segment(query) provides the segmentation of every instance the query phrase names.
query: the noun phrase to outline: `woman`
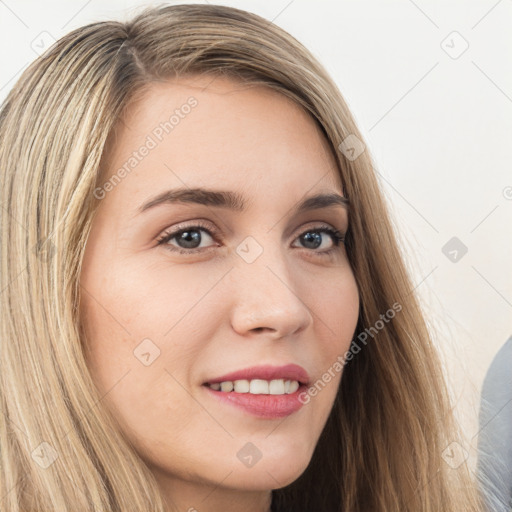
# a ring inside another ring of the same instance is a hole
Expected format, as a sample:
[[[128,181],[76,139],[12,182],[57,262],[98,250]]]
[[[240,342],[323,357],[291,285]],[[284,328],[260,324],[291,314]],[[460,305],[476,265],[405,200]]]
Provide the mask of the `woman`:
[[[148,9],[127,23],[107,22],[89,24],[66,35],[26,70],[3,104],[0,116],[2,188],[1,421],[2,505],[5,510],[152,511],[469,511],[482,510],[466,465],[449,466],[442,453],[458,439],[439,364],[400,255],[368,152],[341,94],[320,64],[292,36],[255,14],[215,5],[177,5]]]

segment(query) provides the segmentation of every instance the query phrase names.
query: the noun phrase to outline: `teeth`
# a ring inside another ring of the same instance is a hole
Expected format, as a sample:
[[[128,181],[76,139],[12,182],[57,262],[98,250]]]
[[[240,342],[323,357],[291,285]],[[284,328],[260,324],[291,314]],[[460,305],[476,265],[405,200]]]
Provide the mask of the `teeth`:
[[[290,381],[289,392],[290,393],[294,393],[299,388],[299,384],[298,381]]]
[[[238,393],[263,394],[280,395],[294,393],[299,387],[299,382],[294,380],[275,379],[270,381],[259,379],[254,379],[252,380],[246,380],[226,381],[218,383],[207,384],[210,388],[217,391],[228,392],[234,391]]]
[[[233,387],[233,382],[229,381],[226,381],[221,383],[221,391],[226,392],[230,392],[233,390],[234,386]]]
[[[257,379],[255,379],[250,381],[250,391],[248,391],[252,394],[269,394],[269,385],[268,381]]]
[[[234,382],[234,391],[238,393],[248,393],[250,390],[250,382],[247,380],[238,380]]]
[[[270,381],[269,386],[269,393],[273,395],[277,395],[284,394],[285,390],[284,380],[280,379],[278,380],[274,380]]]

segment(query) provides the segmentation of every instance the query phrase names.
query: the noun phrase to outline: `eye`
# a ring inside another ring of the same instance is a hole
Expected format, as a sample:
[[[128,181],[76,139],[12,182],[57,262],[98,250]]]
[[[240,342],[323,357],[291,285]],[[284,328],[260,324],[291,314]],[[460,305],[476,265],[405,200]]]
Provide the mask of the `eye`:
[[[196,222],[195,224],[171,232],[165,233],[157,239],[158,244],[161,245],[167,244],[169,245],[168,249],[183,254],[188,254],[202,252],[202,251],[199,247],[204,237],[201,232],[206,233],[206,238],[214,239],[213,235],[209,228],[200,222]],[[176,239],[177,247],[169,242]]]
[[[215,230],[197,220],[195,224],[175,229],[169,232],[165,232],[157,239],[158,245],[166,245],[168,250],[187,255],[204,252],[210,248],[219,245],[216,243],[210,244],[209,246],[201,248],[201,243],[210,239],[215,242],[215,236],[219,237]],[[303,247],[320,256],[328,256],[340,249],[340,242],[344,244],[344,235],[340,232],[327,225],[322,225],[313,227],[302,232],[295,240],[301,243]],[[327,241],[328,245],[328,237],[331,241],[330,247],[325,247]],[[171,243],[174,239],[176,243]]]
[[[325,225],[323,226],[316,226],[305,231],[296,239],[307,249],[311,249],[316,253],[327,256],[339,249],[340,242],[344,244],[344,236],[341,232]],[[327,248],[321,246],[325,246],[326,237],[321,235],[326,233],[330,237],[332,245]],[[315,250],[319,248],[319,247],[325,250]]]

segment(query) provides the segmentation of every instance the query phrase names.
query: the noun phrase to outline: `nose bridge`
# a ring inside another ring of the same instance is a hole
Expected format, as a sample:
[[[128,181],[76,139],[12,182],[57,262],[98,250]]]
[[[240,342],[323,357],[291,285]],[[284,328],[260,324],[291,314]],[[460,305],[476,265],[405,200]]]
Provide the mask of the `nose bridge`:
[[[282,337],[304,329],[312,322],[312,315],[300,294],[289,259],[279,243],[271,242],[272,234],[265,236],[265,245],[250,236],[243,240],[236,249],[235,268],[232,276],[234,287],[233,294],[232,324],[234,329],[241,333],[256,329],[263,329],[272,331],[275,337]]]

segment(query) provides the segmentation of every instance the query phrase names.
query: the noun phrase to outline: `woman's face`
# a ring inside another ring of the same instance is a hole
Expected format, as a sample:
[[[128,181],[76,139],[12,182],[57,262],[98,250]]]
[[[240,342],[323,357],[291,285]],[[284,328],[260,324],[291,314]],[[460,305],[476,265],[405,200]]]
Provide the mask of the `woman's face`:
[[[358,291],[344,245],[325,229],[345,233],[348,226],[347,210],[340,202],[305,201],[319,194],[342,194],[342,186],[330,148],[312,119],[289,99],[264,87],[245,87],[228,79],[197,76],[152,85],[141,101],[131,106],[110,145],[101,186],[94,194],[101,200],[86,247],[81,278],[81,314],[86,336],[87,358],[95,383],[126,434],[175,503],[204,511],[228,490],[240,498],[290,484],[305,470],[333,405],[342,373],[332,370],[337,358],[348,350],[358,318]],[[299,399],[307,384],[312,385],[331,369],[331,377],[304,406]]]

